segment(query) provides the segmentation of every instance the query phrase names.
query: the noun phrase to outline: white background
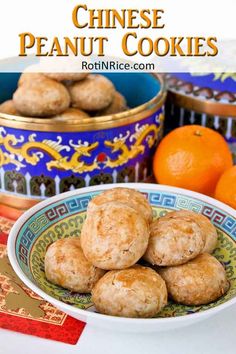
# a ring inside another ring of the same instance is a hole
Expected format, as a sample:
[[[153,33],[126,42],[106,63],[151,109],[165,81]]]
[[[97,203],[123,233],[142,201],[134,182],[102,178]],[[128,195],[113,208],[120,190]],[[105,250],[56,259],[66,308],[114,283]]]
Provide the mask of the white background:
[[[66,36],[70,37],[77,36],[109,36],[109,45],[106,46],[106,55],[125,58],[121,47],[121,39],[126,32],[132,31],[136,31],[140,37],[147,36],[153,38],[161,36],[202,36],[206,37],[211,36],[215,36],[219,39],[236,39],[235,26],[236,0],[230,0],[218,1],[212,0],[200,0],[196,1],[182,0],[137,0],[133,1],[101,0],[83,0],[79,1],[73,0],[0,0],[0,59],[19,55],[19,33],[26,32],[30,32],[36,36],[45,36],[49,38],[48,45],[54,36],[61,37]],[[72,18],[73,7],[79,4],[87,4],[88,8],[114,8],[118,9],[125,8],[161,8],[165,11],[163,18],[165,25],[165,29],[147,30],[131,30],[123,29],[97,30],[87,29],[79,30],[73,25]],[[223,48],[216,61],[212,58],[206,58],[207,66],[201,64],[203,58],[184,58],[184,62],[187,67],[193,64],[195,67],[195,71],[208,71],[209,67],[215,65],[215,71],[219,71],[223,68],[218,69],[219,63],[225,63],[226,59],[229,61],[229,65],[223,71],[236,71],[236,67],[235,54],[231,55]],[[179,65],[173,57],[170,61],[162,58],[160,62],[164,62],[167,67],[165,71],[174,71],[179,69],[174,66]],[[15,62],[12,63],[8,62],[8,66],[0,69],[0,70],[17,71]],[[143,62],[150,62],[150,57],[146,58],[139,56],[134,56],[132,60]],[[236,41],[231,51],[236,54]],[[196,67],[196,63],[199,63],[199,68]],[[52,61],[53,57],[46,60]]]

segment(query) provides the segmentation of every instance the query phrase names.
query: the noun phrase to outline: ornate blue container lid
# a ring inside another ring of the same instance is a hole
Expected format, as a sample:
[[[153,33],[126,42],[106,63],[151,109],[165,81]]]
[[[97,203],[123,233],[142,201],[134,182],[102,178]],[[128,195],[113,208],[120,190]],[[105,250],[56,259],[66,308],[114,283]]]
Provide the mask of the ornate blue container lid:
[[[204,113],[228,117],[236,117],[236,73],[213,73],[207,74],[195,73],[197,74],[189,73],[174,73],[172,74],[165,74],[165,76],[170,98],[178,105],[182,107]]]

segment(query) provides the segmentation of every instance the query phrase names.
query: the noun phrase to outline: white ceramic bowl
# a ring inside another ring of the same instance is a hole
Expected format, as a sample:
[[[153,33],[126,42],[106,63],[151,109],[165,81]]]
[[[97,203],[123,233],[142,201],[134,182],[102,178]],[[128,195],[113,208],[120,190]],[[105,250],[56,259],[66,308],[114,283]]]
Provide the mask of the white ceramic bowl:
[[[186,326],[211,316],[236,303],[236,211],[220,202],[201,194],[177,188],[161,185],[134,183],[133,184],[103,185],[76,190],[53,197],[38,204],[23,214],[15,224],[10,233],[8,241],[8,253],[10,261],[16,273],[26,285],[43,298],[71,316],[92,325],[108,329],[135,332],[161,331]],[[121,186],[134,188],[146,194],[153,208],[154,216],[161,216],[171,210],[188,209],[207,216],[218,230],[219,240],[215,254],[218,259],[225,264],[228,277],[231,283],[231,287],[227,294],[217,301],[208,305],[193,307],[178,305],[171,303],[155,318],[149,319],[135,319],[109,316],[96,313],[91,303],[89,295],[73,294],[66,290],[53,285],[46,280],[44,272],[44,256],[48,245],[60,237],[79,236],[82,223],[86,214],[86,208],[89,201],[93,196],[107,189]]]

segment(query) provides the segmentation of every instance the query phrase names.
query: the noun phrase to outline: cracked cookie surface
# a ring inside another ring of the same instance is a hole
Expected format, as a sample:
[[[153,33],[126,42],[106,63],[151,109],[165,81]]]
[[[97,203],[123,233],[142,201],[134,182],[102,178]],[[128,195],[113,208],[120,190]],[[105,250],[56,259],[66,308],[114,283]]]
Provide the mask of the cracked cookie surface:
[[[153,270],[149,268],[136,265],[130,268],[123,270],[107,272],[96,284],[92,291],[92,299],[96,308],[101,313],[116,316],[139,318],[147,318],[155,316],[167,303],[167,290],[164,280]]]
[[[59,114],[66,110],[70,104],[70,97],[68,92],[64,85],[55,81],[48,79],[43,80],[35,81],[28,85],[23,84],[19,86],[13,96],[14,105],[19,112],[23,115],[34,117],[49,117],[54,115]]]
[[[53,283],[75,292],[90,293],[96,282],[104,275],[104,271],[93,266],[85,257],[81,248],[80,239],[75,237],[71,238],[59,239],[48,247],[45,257],[45,268],[46,278]]]
[[[208,253],[204,253],[185,264],[173,267],[160,268],[158,271],[166,283],[169,294],[174,301],[181,304],[190,305],[198,305],[207,304],[218,299],[220,297],[226,293],[229,287],[229,282],[227,279],[225,270],[220,262],[214,257]]]
[[[93,74],[86,77],[84,80],[76,82],[68,86],[69,91],[71,96],[72,105],[73,107],[88,111],[94,111],[103,109],[109,106],[113,99],[115,92],[115,88],[112,82],[105,77],[101,75],[97,74]]]
[[[98,207],[90,214],[88,214],[81,231],[81,246],[86,257],[91,263],[98,267],[106,270],[127,268],[135,264],[143,255],[148,245],[149,233],[149,226],[145,219],[134,209],[129,206],[119,202],[108,202]]]

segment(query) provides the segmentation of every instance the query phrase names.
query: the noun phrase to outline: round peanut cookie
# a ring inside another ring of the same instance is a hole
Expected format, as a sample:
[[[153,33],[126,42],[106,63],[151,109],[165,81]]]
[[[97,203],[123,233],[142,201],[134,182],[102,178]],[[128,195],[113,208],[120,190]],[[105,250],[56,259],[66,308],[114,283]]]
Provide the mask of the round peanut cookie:
[[[229,288],[229,282],[227,279],[225,270],[219,261],[214,257],[207,253],[205,253],[198,256],[194,259],[185,264],[172,267],[160,268],[159,271],[160,274],[166,282],[168,293],[175,302],[186,305],[198,305],[207,304],[216,300],[227,292]]]
[[[53,283],[75,292],[90,293],[96,282],[104,275],[104,271],[93,266],[85,257],[82,251],[79,238],[72,237],[58,240],[48,247],[45,257],[45,273],[48,280]]]
[[[96,196],[89,202],[87,210],[88,214],[92,213],[97,207],[104,204],[108,202],[118,202],[123,203],[131,207],[137,211],[149,224],[152,220],[152,210],[151,206],[145,196],[137,190],[129,188],[116,188],[110,189]]]
[[[88,118],[89,118],[89,115],[85,112],[81,110],[73,108],[68,108],[67,110],[58,115],[52,118],[55,120],[64,122],[76,120],[81,121],[81,119]]]
[[[172,212],[168,214],[167,213],[167,217],[174,218],[186,217],[191,219],[197,223],[200,227],[205,236],[206,242],[205,240],[205,245],[202,251],[202,253],[212,253],[215,249],[217,244],[218,234],[217,236],[217,231],[213,224],[212,224],[208,218],[203,215],[195,213],[195,212],[187,210],[179,210],[181,211]]]
[[[92,214],[88,214],[81,231],[81,246],[86,257],[93,265],[105,270],[120,269],[127,268],[135,264],[143,255],[148,245],[149,233],[149,228],[145,219],[134,209],[129,206],[119,202],[107,202],[107,203],[97,207]]]
[[[109,315],[115,316],[139,318],[147,318],[154,317],[167,303],[167,290],[164,280],[153,270],[149,268],[136,265],[130,268],[123,270],[115,270],[107,272],[96,284],[92,291],[92,300],[98,312]]]
[[[205,245],[205,234],[203,233],[201,228],[192,218],[180,216],[180,217],[171,218],[170,213],[154,221],[151,225],[151,231],[150,238],[147,250],[144,256],[144,259],[154,265],[165,266],[169,266],[182,264],[194,258],[201,253]]]
[[[128,110],[127,105],[125,97],[123,95],[116,91],[113,98],[112,102],[109,106],[102,110],[96,113],[96,116],[103,116],[110,115],[122,112]]]
[[[0,105],[0,112],[6,114],[15,115],[19,116],[21,114],[16,110],[13,100],[8,100],[6,101],[1,104]]]
[[[94,111],[103,109],[111,104],[115,93],[115,88],[111,81],[105,77],[97,74],[87,76],[84,80],[76,82],[68,87],[71,97],[73,107],[88,111]]]
[[[55,81],[48,79],[40,80],[35,82],[30,85],[20,85],[14,94],[13,97],[14,104],[17,110],[23,115],[34,117],[48,117],[59,114],[66,110],[70,104],[70,97],[68,92],[66,88],[61,84]]]
[[[45,71],[44,75],[49,78],[58,81],[79,81],[84,79],[90,74],[86,73],[72,73],[68,72],[56,73],[46,73]]]
[[[18,81],[18,86],[25,85],[30,85],[34,84],[43,80],[46,80],[46,78],[42,73],[32,72],[23,72],[20,77]]]
[[[128,317],[147,318],[155,316],[167,303],[167,289],[164,281],[153,269],[136,265],[130,268],[122,270],[114,270],[106,273],[96,284],[92,291],[92,300],[98,312],[108,315],[115,316]]]

